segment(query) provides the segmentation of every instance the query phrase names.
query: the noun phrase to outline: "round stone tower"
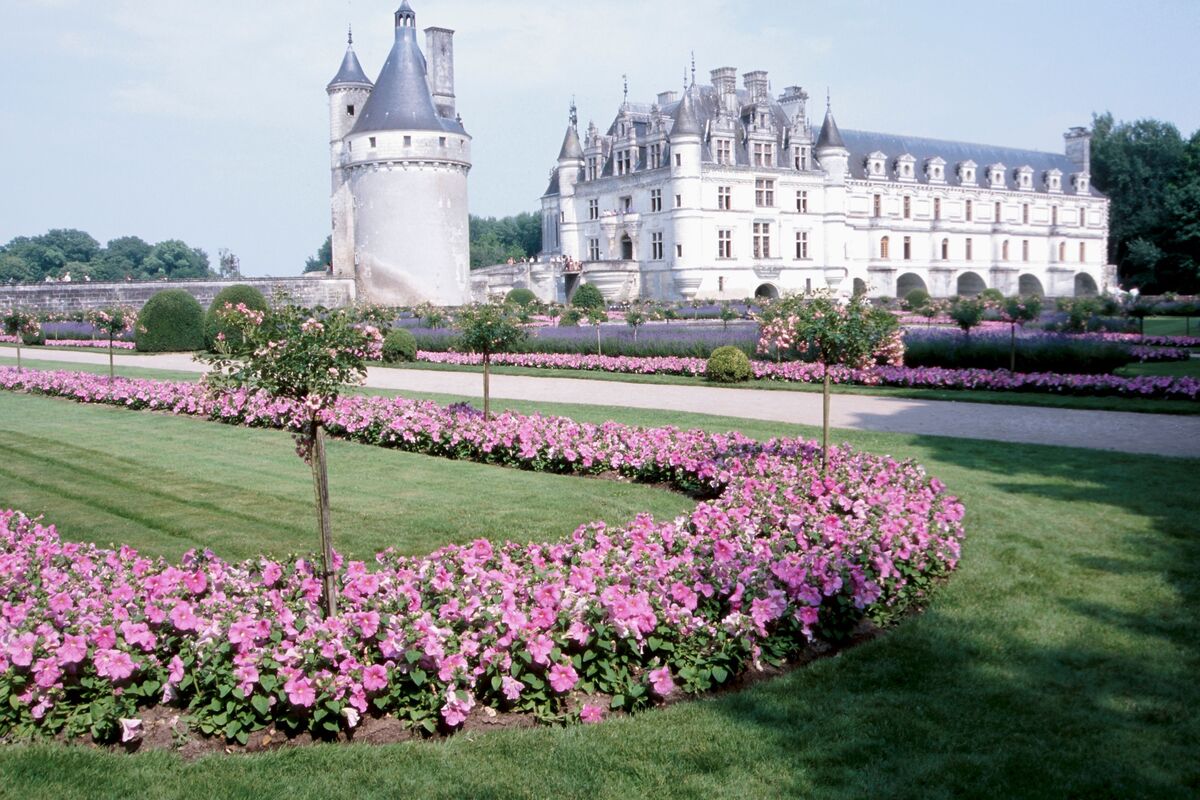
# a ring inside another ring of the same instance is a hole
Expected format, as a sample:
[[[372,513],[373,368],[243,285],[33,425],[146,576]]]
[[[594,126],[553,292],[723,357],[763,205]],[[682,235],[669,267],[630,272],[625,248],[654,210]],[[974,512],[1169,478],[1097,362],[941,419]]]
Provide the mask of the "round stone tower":
[[[341,72],[329,86],[333,140],[333,274],[355,277],[359,299],[389,305],[408,305],[428,301],[443,305],[459,305],[467,300],[469,249],[467,193],[471,137],[466,133],[454,107],[451,31],[433,27],[426,32],[433,63],[428,65],[417,41],[416,14],[405,0],[395,14],[395,43],[375,83],[362,83],[355,74],[343,75],[353,54],[349,50]],[[364,97],[360,107],[353,101]]]

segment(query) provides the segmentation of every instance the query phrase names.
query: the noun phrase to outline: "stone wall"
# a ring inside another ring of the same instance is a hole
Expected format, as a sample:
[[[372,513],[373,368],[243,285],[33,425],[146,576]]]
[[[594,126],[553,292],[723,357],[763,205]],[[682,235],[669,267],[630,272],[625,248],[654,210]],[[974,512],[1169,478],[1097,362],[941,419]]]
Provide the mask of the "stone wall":
[[[93,282],[47,283],[0,286],[0,308],[16,307],[43,312],[67,312],[113,305],[128,305],[140,309],[152,295],[167,289],[182,289],[193,295],[206,309],[218,292],[231,285],[244,284],[256,287],[269,298],[276,290],[283,290],[301,305],[335,307],[348,305],[354,302],[356,296],[354,280],[344,278],[311,277],[290,277],[286,278],[244,278],[236,280],[133,282]]]

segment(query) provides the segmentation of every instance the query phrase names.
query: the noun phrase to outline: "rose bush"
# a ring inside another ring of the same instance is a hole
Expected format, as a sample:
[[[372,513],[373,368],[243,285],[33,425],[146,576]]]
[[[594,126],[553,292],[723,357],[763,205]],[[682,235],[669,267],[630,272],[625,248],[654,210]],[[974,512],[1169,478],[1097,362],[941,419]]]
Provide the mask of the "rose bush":
[[[0,736],[64,732],[107,740],[138,736],[140,710],[161,702],[184,708],[201,731],[243,742],[265,725],[329,736],[354,729],[366,714],[392,714],[421,730],[453,730],[479,707],[528,712],[543,720],[600,720],[599,695],[615,710],[637,710],[676,693],[693,694],[727,683],[745,670],[781,663],[815,641],[840,641],[864,618],[885,624],[927,598],[935,583],[955,569],[960,554],[963,506],[915,464],[834,447],[824,476],[817,445],[798,440],[753,441],[743,436],[503,413],[487,422],[473,409],[395,398],[341,397],[322,414],[330,434],[387,447],[542,471],[582,474],[614,471],[630,478],[668,483],[706,498],[691,513],[666,522],[643,515],[620,527],[594,521],[559,541],[546,544],[478,541],[415,558],[383,551],[373,565],[336,559],[341,604],[336,615],[321,615],[321,583],[310,558],[226,563],[209,552],[189,552],[178,565],[142,556],[128,546],[115,550],[62,541],[54,529],[13,511],[0,512]],[[299,430],[308,414],[294,403],[237,388],[214,396],[196,384],[120,379],[110,382],[85,373],[0,371],[0,388],[140,409],[155,409],[231,423]]]

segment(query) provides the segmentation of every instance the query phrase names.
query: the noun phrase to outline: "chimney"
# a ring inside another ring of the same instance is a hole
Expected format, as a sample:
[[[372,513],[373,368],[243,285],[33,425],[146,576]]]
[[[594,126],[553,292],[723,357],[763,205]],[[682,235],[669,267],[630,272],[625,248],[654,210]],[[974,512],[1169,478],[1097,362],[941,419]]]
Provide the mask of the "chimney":
[[[722,107],[733,114],[739,110],[737,100],[737,72],[735,67],[723,67],[715,69],[710,72],[712,84],[715,88],[720,98]]]
[[[456,115],[454,85],[453,40],[454,30],[435,27],[426,28],[427,79],[434,103],[440,115],[445,118],[454,119]]]
[[[769,98],[769,89],[768,72],[759,70],[743,74],[744,86],[751,96],[752,102],[766,102]]]
[[[660,109],[664,108],[668,105],[674,103],[678,98],[678,94],[674,91],[667,91],[657,94],[657,103]]]
[[[788,86],[780,97],[779,102],[790,120],[797,121],[802,128],[807,125],[806,111],[806,102],[810,96],[799,86]]]
[[[1090,174],[1090,143],[1092,136],[1090,131],[1083,127],[1072,127],[1064,134],[1065,152],[1067,157],[1078,169],[1080,173]]]

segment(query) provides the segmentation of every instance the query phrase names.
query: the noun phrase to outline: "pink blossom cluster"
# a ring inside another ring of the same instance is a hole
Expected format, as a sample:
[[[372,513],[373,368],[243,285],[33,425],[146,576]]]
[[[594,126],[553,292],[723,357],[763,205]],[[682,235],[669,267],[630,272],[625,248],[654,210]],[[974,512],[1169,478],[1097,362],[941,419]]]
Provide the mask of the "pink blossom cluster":
[[[108,349],[108,340],[72,339],[47,339],[44,344],[51,347],[84,348],[93,348]],[[120,349],[131,350],[136,349],[135,343],[131,342],[113,340],[112,345],[114,349]],[[0,335],[0,342],[15,343],[17,337],[4,336]]]
[[[758,443],[740,435],[576,422],[565,418],[501,414],[488,423],[475,410],[396,398],[354,396],[339,399],[323,419],[333,435],[376,445],[537,470],[571,473],[608,472],[670,484],[706,496],[691,513],[663,522],[644,514],[624,525],[590,522],[558,542],[536,543],[476,541],[413,558],[386,551],[368,563],[338,559],[339,615],[324,620],[319,613],[320,583],[309,560],[259,558],[236,564],[193,550],[178,565],[142,556],[128,546],[113,550],[62,541],[55,529],[11,511],[0,512],[0,737],[8,730],[71,731],[73,721],[112,708],[107,736],[135,735],[138,708],[160,702],[184,706],[203,730],[240,736],[247,726],[274,724],[327,732],[352,728],[367,714],[391,713],[427,728],[454,729],[479,706],[596,722],[605,712],[579,699],[609,696],[611,708],[637,709],[672,694],[701,692],[765,663],[779,663],[814,640],[842,636],[864,616],[885,623],[926,598],[935,581],[955,569],[961,549],[963,506],[916,464],[835,447],[825,474],[815,444],[787,438]],[[209,396],[196,384],[0,369],[2,388],[132,408],[155,408],[237,424],[294,428],[305,416],[292,404],[242,390]]]
[[[1075,395],[1102,395],[1146,398],[1200,400],[1200,380],[1190,377],[1144,376],[1128,378],[1111,375],[1082,375],[1051,373],[1013,373],[1006,370],[962,369],[881,365],[862,369],[836,366],[829,367],[833,383],[862,385],[955,390],[1036,391]],[[705,359],[681,357],[617,357],[590,355],[526,353],[492,355],[493,365],[585,370],[631,374],[665,374],[703,376],[707,365]],[[754,379],[790,382],[821,383],[824,373],[824,366],[815,362],[770,362],[750,361]],[[418,351],[417,361],[477,366],[482,363],[481,357],[473,354]]]

